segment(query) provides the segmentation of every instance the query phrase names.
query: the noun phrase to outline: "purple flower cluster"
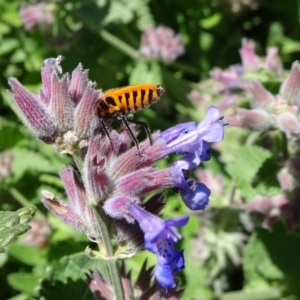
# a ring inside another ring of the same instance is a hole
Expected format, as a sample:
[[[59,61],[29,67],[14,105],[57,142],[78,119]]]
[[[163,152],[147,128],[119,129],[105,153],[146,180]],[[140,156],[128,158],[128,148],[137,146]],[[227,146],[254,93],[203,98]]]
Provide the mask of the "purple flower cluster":
[[[40,24],[51,26],[53,24],[54,20],[52,13],[53,5],[53,4],[46,3],[40,2],[42,3],[38,3],[22,5],[20,9],[20,15],[22,19],[25,29],[30,30],[36,26]]]
[[[176,58],[184,53],[184,47],[182,44],[181,38],[179,34],[175,34],[174,30],[164,26],[160,26],[156,28],[150,27],[146,29],[141,38],[140,50],[140,54],[144,57],[149,59],[160,60],[167,63],[176,60]]]
[[[31,93],[22,86],[16,78],[9,78],[9,83],[13,91],[12,97],[20,111],[24,122],[35,135],[44,142],[51,144],[55,143],[57,148],[69,153],[79,148],[86,146],[85,139],[91,137],[99,124],[96,107],[98,102],[102,95],[101,90],[95,90],[95,84],[91,82],[87,82],[87,71],[83,71],[80,64],[73,72],[70,80],[69,74],[64,74],[60,79],[57,73],[61,72],[60,63],[63,57],[59,56],[58,58],[45,60],[45,65],[41,70],[41,74],[43,86],[37,95]]]
[[[239,88],[243,88],[243,80],[242,76],[248,72],[255,71],[260,69],[264,69],[274,74],[275,77],[280,78],[283,74],[283,66],[280,58],[278,54],[278,48],[274,47],[270,47],[266,49],[267,54],[265,58],[262,58],[256,55],[255,50],[255,42],[244,38],[242,41],[242,46],[239,52],[241,59],[242,63],[231,66],[228,69],[224,70],[218,68],[214,68],[210,73],[210,75],[214,80],[223,84],[223,86],[218,92],[227,92]]]
[[[102,238],[97,210],[106,214],[104,221],[110,223],[114,237],[119,244],[126,245],[133,252],[140,248],[140,241],[135,241],[131,230],[143,232],[144,248],[157,255],[157,263],[154,273],[157,280],[165,289],[176,287],[173,275],[184,268],[183,250],[178,250],[173,247],[182,237],[172,228],[180,228],[188,222],[188,217],[184,216],[164,221],[152,210],[147,209],[145,198],[149,193],[158,192],[165,188],[177,188],[185,204],[192,210],[203,210],[209,203],[210,190],[204,184],[185,178],[186,170],[191,170],[199,166],[201,162],[210,159],[210,143],[220,142],[224,135],[224,125],[219,110],[215,107],[210,107],[203,121],[199,123],[191,122],[180,124],[163,131],[152,134],[153,146],[148,139],[140,143],[140,155],[137,155],[136,147],[132,147],[132,137],[123,125],[118,131],[110,129],[109,120],[105,120],[109,136],[103,128],[97,113],[97,105],[103,95],[101,91],[95,89],[95,84],[87,80],[87,72],[82,70],[80,64],[73,72],[71,78],[66,74],[58,76],[60,59],[46,59],[42,72],[43,86],[38,95],[31,94],[14,78],[9,81],[13,90],[11,94],[27,125],[40,139],[48,143],[53,143],[57,150],[82,158],[82,167],[77,164],[79,172],[71,167],[64,167],[60,174],[68,197],[68,201],[61,201],[48,191],[44,191],[42,202],[51,212],[74,228],[84,232],[93,242]],[[172,153],[178,153],[183,156],[162,170],[153,165],[158,161],[167,157]],[[136,133],[133,126],[131,132]]]
[[[264,131],[275,128],[285,133],[288,139],[297,140],[300,138],[300,124],[299,120],[300,104],[299,99],[300,91],[299,87],[300,83],[300,66],[299,62],[294,62],[291,72],[281,86],[278,95],[272,95],[258,80],[244,80],[244,88],[249,92],[252,97],[252,109],[237,109],[237,115],[230,118],[230,124],[252,129],[258,131]]]
[[[216,98],[215,93],[220,94],[220,99],[216,105],[221,111],[227,109],[226,115],[234,115],[242,97],[242,92],[245,90],[244,81],[245,76],[251,75],[253,79],[253,74],[262,71],[268,74],[269,77],[273,77],[277,79],[281,79],[283,75],[283,65],[280,57],[278,53],[278,48],[274,47],[268,47],[266,50],[266,57],[259,57],[255,52],[255,42],[244,38],[242,41],[242,46],[239,52],[241,59],[241,63],[229,66],[228,68],[223,70],[217,67],[213,68],[210,72],[211,79],[200,82],[197,89],[190,92],[188,96],[191,102],[201,109],[206,108]]]

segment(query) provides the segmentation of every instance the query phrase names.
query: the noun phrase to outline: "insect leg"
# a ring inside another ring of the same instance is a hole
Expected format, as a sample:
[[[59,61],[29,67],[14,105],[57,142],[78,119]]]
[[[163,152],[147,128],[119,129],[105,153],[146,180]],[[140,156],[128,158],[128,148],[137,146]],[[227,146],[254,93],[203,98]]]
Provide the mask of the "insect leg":
[[[147,136],[148,136],[150,143],[151,147],[153,145],[153,141],[151,136],[149,127],[147,123],[145,122],[135,120],[127,118],[127,121],[130,123],[137,124],[135,125],[143,126],[145,128]]]
[[[139,145],[139,143],[137,139],[133,133],[128,123],[128,121],[130,122],[126,117],[122,115],[123,116],[120,116],[122,121],[123,121],[127,129],[133,140],[135,145],[136,145],[138,152],[139,155],[141,156]]]
[[[114,148],[113,145],[112,140],[108,131],[107,126],[102,118],[100,118],[100,121],[103,129],[107,137],[109,138],[112,149]]]

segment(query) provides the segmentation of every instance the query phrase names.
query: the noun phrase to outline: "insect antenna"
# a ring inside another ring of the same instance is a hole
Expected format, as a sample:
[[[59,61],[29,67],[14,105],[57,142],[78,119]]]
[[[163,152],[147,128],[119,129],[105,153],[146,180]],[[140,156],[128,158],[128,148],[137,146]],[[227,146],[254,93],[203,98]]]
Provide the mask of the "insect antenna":
[[[143,126],[145,129],[147,135],[149,139],[151,147],[153,145],[153,141],[151,136],[149,127],[147,123],[145,122],[134,120],[130,118],[126,118],[126,120],[130,123],[135,124],[141,126]]]

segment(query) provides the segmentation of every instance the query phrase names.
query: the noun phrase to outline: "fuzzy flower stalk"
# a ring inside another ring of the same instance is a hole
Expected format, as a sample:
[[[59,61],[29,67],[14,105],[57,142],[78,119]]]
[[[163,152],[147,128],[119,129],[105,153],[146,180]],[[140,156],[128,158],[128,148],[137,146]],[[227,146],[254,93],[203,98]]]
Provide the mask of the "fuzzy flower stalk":
[[[89,239],[99,245],[99,253],[89,250],[88,254],[93,257],[100,257],[106,260],[117,299],[124,299],[117,267],[117,259],[131,256],[137,251],[145,249],[156,255],[157,261],[154,271],[155,280],[166,290],[177,287],[173,275],[184,268],[183,250],[179,250],[173,246],[182,238],[176,230],[187,224],[188,215],[164,220],[158,215],[163,206],[162,192],[167,188],[176,188],[187,207],[192,210],[204,210],[209,203],[210,190],[207,186],[186,177],[187,171],[197,168],[202,162],[210,159],[210,143],[222,141],[224,134],[224,125],[219,110],[213,106],[208,108],[205,118],[200,123],[192,122],[179,124],[164,131],[152,133],[153,144],[147,139],[139,144],[140,153],[138,153],[126,126],[122,125],[118,130],[113,130],[110,126],[111,119],[100,119],[97,112],[99,104],[102,100],[103,94],[101,90],[97,90],[95,83],[89,81],[86,73],[79,64],[72,74],[61,74],[60,64],[62,57],[55,59],[47,59],[41,71],[42,87],[37,94],[31,94],[15,77],[8,80],[12,90],[10,94],[23,118],[24,122],[39,139],[54,146],[55,150],[60,153],[69,153],[78,167],[64,166],[60,174],[67,196],[67,201],[59,200],[51,192],[43,191],[42,202],[52,213],[78,231],[84,232]],[[179,159],[163,169],[154,166],[157,162],[168,157],[172,153],[182,154]],[[136,135],[136,128],[132,126],[131,131]],[[153,196],[149,199],[150,192]]]

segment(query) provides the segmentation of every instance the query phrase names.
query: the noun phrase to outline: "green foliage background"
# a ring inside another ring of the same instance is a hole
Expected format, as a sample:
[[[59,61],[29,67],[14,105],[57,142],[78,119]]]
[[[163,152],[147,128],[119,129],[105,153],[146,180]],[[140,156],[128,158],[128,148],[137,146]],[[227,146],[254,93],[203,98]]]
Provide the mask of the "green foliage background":
[[[18,113],[6,91],[8,77],[15,77],[30,90],[36,92],[41,84],[39,72],[45,58],[62,55],[66,58],[62,65],[64,71],[70,72],[81,62],[89,72],[89,78],[104,90],[142,82],[151,82],[165,85],[166,93],[159,102],[152,107],[137,113],[136,118],[147,122],[152,130],[162,130],[179,122],[201,119],[205,112],[194,107],[186,96],[200,80],[206,80],[212,67],[224,68],[240,62],[239,50],[243,36],[255,40],[257,44],[256,52],[263,57],[266,46],[277,46],[286,69],[290,69],[291,63],[299,58],[300,45],[299,4],[297,0],[258,0],[256,10],[242,4],[239,11],[232,11],[234,0],[152,0],[92,0],[80,1],[64,0],[52,2],[51,6],[54,22],[52,26],[41,25],[26,31],[19,14],[21,2],[0,0],[0,152],[11,150],[14,157],[11,175],[0,181],[0,210],[14,211],[29,204],[36,205],[39,214],[45,215],[50,221],[53,231],[47,247],[40,249],[24,244],[21,238],[8,247],[6,253],[0,255],[0,299],[32,299],[37,296],[55,300],[64,293],[64,299],[92,299],[91,294],[84,280],[84,270],[102,269],[101,263],[87,265],[85,256],[80,254],[87,245],[87,239],[51,216],[40,203],[40,191],[46,189],[53,192],[60,200],[65,198],[63,187],[58,175],[62,165],[69,163],[69,157],[55,154],[52,148],[35,139],[18,118]],[[256,227],[247,232],[240,226],[238,214],[231,203],[221,199],[214,199],[211,209],[217,214],[209,226],[203,221],[205,214],[191,214],[191,220],[181,233],[184,238],[181,246],[185,249],[186,269],[180,276],[181,287],[185,289],[184,299],[300,299],[299,279],[300,261],[300,238],[297,233],[287,234],[281,223],[277,224],[272,231]],[[245,202],[250,201],[257,194],[275,194],[281,190],[262,174],[263,165],[268,163],[267,173],[277,172],[272,160],[273,153],[256,145],[245,147],[246,134],[235,129],[228,129],[222,147],[222,155],[231,162],[225,166],[215,158],[204,165],[216,175],[222,173],[229,187],[234,181]],[[186,51],[184,55],[167,65],[157,61],[149,61],[140,57],[138,52],[141,34],[147,26],[166,25],[181,34]],[[193,258],[194,250],[201,252],[201,242],[198,250],[195,244],[195,237],[199,237],[199,228],[206,228],[211,234],[212,245],[217,245],[221,251],[211,251],[208,259],[202,260]],[[178,216],[188,210],[179,204],[178,196],[169,192],[164,217]],[[155,258],[142,252],[128,262],[128,267],[137,273],[146,255],[150,264],[155,264]],[[234,246],[237,232],[245,234],[247,239],[238,250]],[[226,277],[227,286],[219,290],[218,285]],[[218,95],[214,95],[213,102],[218,101]]]

